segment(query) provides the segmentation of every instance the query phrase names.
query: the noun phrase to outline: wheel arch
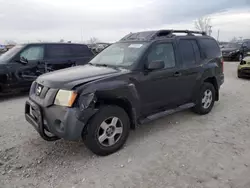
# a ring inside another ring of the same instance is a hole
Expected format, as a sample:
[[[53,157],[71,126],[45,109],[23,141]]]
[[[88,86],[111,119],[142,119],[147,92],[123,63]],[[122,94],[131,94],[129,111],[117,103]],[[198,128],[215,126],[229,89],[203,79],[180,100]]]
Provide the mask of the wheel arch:
[[[100,100],[102,101],[97,101],[96,105],[99,107],[102,105],[114,105],[118,106],[124,110],[128,115],[130,122],[130,127],[131,129],[135,129],[136,125],[137,125],[136,120],[136,110],[134,109],[132,104],[125,98],[108,98],[104,99]]]
[[[217,81],[218,80],[214,77],[209,77],[205,79],[204,82],[209,83],[210,83],[214,86],[215,90],[215,95],[216,93],[215,97],[215,100],[218,101],[219,99],[219,89]]]

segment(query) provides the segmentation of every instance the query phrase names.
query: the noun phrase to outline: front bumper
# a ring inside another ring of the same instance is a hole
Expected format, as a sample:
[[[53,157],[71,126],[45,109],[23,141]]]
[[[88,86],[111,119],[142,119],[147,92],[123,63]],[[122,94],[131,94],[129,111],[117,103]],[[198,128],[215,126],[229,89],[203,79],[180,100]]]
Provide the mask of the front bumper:
[[[78,140],[82,138],[82,133],[84,128],[86,124],[84,121],[80,121],[78,117],[81,117],[77,108],[70,108],[59,106],[53,105],[49,107],[43,107],[39,105],[33,101],[29,99],[25,105],[25,117],[28,122],[35,128],[42,138],[48,141],[53,141],[59,138],[62,138],[66,140]],[[55,136],[50,138],[45,134],[47,130]]]
[[[225,59],[231,59],[236,57],[237,55],[237,53],[223,52],[222,53],[222,57]]]
[[[238,69],[238,75],[242,77],[250,77],[250,67],[248,68],[242,68]]]

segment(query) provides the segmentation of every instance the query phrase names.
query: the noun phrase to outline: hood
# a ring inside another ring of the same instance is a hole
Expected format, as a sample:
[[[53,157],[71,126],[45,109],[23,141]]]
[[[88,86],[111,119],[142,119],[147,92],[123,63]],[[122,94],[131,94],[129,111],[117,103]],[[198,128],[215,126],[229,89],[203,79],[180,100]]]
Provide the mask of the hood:
[[[7,69],[6,64],[1,64],[0,62],[0,74],[6,74],[7,73]]]
[[[250,62],[250,56],[246,56],[243,60],[247,62]]]
[[[90,65],[86,65],[73,67],[47,73],[38,77],[36,81],[40,84],[44,85],[51,88],[69,89],[70,90],[74,88],[75,86],[89,82],[96,80],[101,79],[108,77],[115,76],[120,74],[124,74],[128,70],[122,70],[109,67],[103,67]]]
[[[6,60],[2,60],[0,57],[0,67],[1,65],[5,65],[9,62]]]
[[[224,52],[230,52],[238,50],[237,48],[222,48],[221,51]]]

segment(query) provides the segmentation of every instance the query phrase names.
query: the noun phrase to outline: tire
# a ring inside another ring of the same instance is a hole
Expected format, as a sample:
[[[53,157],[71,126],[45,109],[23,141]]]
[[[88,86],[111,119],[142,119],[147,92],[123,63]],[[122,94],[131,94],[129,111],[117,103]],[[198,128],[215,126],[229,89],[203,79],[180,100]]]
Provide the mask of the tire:
[[[198,95],[198,96],[195,107],[194,106],[192,110],[196,113],[202,115],[208,114],[212,109],[214,105],[215,99],[215,89],[212,83],[204,82],[202,86]],[[207,104],[206,106],[203,100],[205,98],[205,92],[208,97],[207,100],[205,99],[205,101],[209,102],[210,100],[210,104],[206,103]]]
[[[87,148],[97,155],[104,156],[111,154],[119,150],[125,143],[128,137],[130,129],[130,121],[128,116],[126,112],[121,108],[117,106],[103,106],[95,116],[88,123],[85,135],[83,137],[84,142]]]

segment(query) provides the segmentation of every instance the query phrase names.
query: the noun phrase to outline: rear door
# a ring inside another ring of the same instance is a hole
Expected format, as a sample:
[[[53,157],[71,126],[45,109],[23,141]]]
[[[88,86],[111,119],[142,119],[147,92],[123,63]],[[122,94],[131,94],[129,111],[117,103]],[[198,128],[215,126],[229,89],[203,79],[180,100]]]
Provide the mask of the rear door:
[[[48,72],[61,69],[67,68],[72,66],[71,57],[73,56],[71,50],[70,45],[68,44],[48,44],[46,45],[45,62],[45,72]]]
[[[178,47],[181,59],[181,66],[179,71],[180,75],[180,77],[179,78],[182,86],[181,97],[180,103],[184,103],[191,102],[191,101],[198,76],[201,71],[202,67],[201,66],[201,54],[197,40],[194,38],[181,38],[176,42],[178,43]]]
[[[90,49],[89,50],[88,46],[80,44],[71,44],[70,46],[72,57],[71,55],[70,60],[73,64],[78,65],[83,65],[87,63],[92,59],[94,55]]]

